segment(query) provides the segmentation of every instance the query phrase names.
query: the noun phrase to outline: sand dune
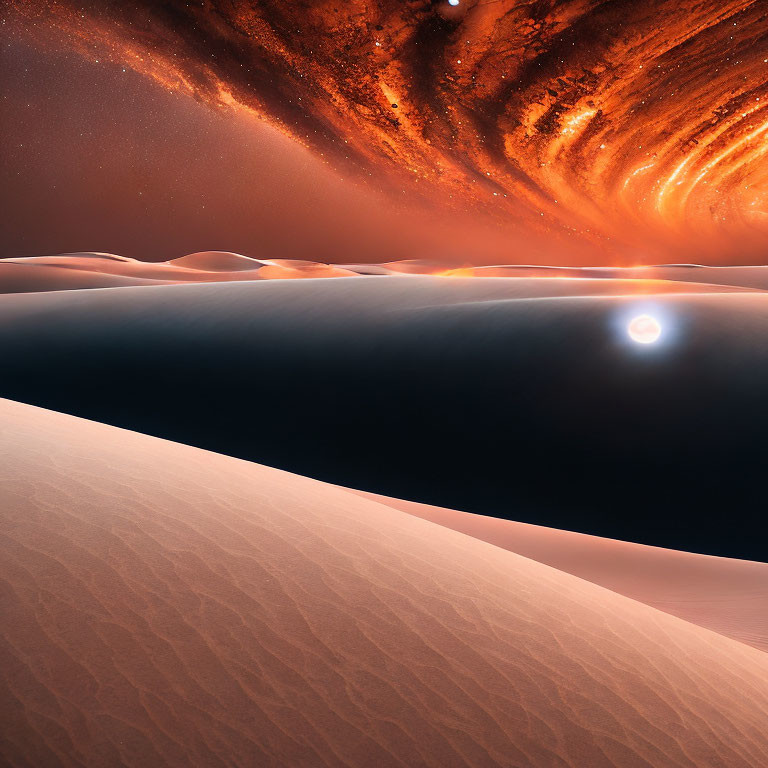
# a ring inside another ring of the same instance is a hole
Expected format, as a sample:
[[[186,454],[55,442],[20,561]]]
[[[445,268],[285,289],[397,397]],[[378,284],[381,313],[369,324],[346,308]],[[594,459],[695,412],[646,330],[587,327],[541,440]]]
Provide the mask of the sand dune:
[[[768,290],[768,266],[744,266],[716,267],[696,265],[661,265],[620,270],[590,270],[599,271],[609,277],[614,278],[622,276],[629,277],[664,279],[683,282],[695,282],[737,286],[761,290]]]
[[[664,766],[756,766],[768,763],[768,655],[526,558],[331,486],[268,468],[10,402],[0,402],[2,606],[2,760],[9,766],[381,766]]]
[[[169,263],[156,263],[140,261],[112,254],[89,252],[79,252],[49,256],[0,260],[0,265],[10,273],[14,267],[22,265],[29,270],[36,268],[44,275],[54,270],[58,272],[76,272],[83,271],[143,279],[167,279],[174,271],[168,267]],[[197,270],[186,270],[192,272]]]
[[[762,529],[768,421],[764,395],[768,387],[768,297],[764,292],[633,293],[633,281],[506,279],[383,276],[340,280],[282,280],[10,295],[0,303],[0,395],[287,469],[330,482],[471,512],[665,547],[760,561],[768,560]],[[649,306],[664,320],[666,336],[657,348],[641,348],[627,339],[626,320]]]
[[[102,288],[108,288],[147,285],[163,285],[173,281],[118,274],[100,270],[93,271],[82,268],[74,269],[64,268],[54,265],[31,265],[21,262],[5,262],[0,260],[0,294]]]
[[[391,273],[422,274],[436,274],[449,277],[569,278],[623,280],[651,280],[739,287],[757,290],[768,290],[768,266],[744,266],[716,267],[693,264],[670,264],[629,267],[587,267],[509,264],[452,267],[434,262],[410,260],[382,265]]]
[[[285,260],[263,261],[230,252],[209,251],[191,254],[164,262],[146,262],[110,254],[87,252],[28,258],[0,259],[0,293],[48,291],[137,285],[243,281],[273,279],[334,277],[356,276],[355,271],[313,262]]]
[[[264,279],[282,279],[351,277],[358,276],[357,272],[350,269],[324,264],[294,260],[273,260],[259,271],[259,278]]]
[[[208,272],[236,272],[260,269],[264,265],[263,261],[230,252],[212,251],[205,251],[191,254],[161,263],[171,267],[180,267]]]
[[[681,618],[768,652],[768,563],[715,557],[642,545],[457,511],[354,490],[359,495],[461,532],[587,580]]]
[[[81,288],[141,285],[150,281],[169,283],[241,281],[307,278],[328,278],[366,276],[429,276],[473,278],[573,278],[591,282],[606,281],[616,287],[622,285],[634,292],[702,292],[715,290],[718,285],[721,290],[768,290],[768,267],[706,267],[694,265],[665,265],[620,269],[616,268],[560,267],[533,265],[498,265],[458,268],[428,260],[405,260],[380,264],[328,264],[305,260],[276,259],[261,260],[230,252],[204,251],[161,262],[147,262],[111,254],[87,252],[38,257],[0,259],[0,292],[26,292]],[[598,292],[611,292],[608,287]]]

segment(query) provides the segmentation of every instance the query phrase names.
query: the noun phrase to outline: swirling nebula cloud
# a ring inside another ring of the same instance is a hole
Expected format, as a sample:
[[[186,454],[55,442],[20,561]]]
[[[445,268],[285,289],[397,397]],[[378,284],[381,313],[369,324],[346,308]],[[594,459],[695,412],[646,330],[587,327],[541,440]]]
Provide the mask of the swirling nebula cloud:
[[[768,14],[764,3],[753,0],[645,0],[521,2],[517,0],[414,0],[315,0],[311,2],[88,2],[15,0],[17,13],[89,57],[106,56],[218,108],[253,111],[342,170],[437,202],[447,210],[476,211],[559,247],[615,254],[618,264],[633,258],[739,263],[756,259],[768,240]]]

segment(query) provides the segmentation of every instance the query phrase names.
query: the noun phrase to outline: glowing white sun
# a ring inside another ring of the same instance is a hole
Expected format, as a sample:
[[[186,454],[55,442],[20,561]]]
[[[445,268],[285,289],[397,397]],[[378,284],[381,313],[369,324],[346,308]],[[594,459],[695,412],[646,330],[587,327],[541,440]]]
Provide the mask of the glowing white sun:
[[[650,315],[645,314],[634,317],[629,323],[627,327],[627,331],[629,336],[634,342],[642,344],[652,344],[658,340],[662,332],[662,328],[658,320]]]

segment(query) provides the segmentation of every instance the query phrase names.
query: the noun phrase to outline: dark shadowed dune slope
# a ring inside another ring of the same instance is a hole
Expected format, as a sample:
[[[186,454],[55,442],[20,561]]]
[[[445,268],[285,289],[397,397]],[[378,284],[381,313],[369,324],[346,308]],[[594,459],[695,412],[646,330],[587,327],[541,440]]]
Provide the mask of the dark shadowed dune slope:
[[[265,463],[335,483],[442,506],[660,546],[761,561],[768,560],[764,536],[765,467],[768,463],[768,295],[761,292],[658,293],[655,284],[605,280],[463,279],[376,276],[341,279],[167,286],[8,296],[0,303],[0,395]],[[629,341],[625,326],[632,316],[650,311],[660,318],[664,331],[659,345],[638,346]]]

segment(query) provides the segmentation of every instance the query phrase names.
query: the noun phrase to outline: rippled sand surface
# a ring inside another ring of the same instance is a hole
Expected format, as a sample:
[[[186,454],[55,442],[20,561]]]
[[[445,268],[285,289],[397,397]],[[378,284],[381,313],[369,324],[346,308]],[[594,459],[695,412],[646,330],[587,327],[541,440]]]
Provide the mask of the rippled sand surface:
[[[716,557],[650,546],[467,513],[358,491],[360,495],[458,531],[577,576],[696,624],[768,652],[768,563]]]
[[[3,761],[11,766],[440,766],[756,766],[768,763],[768,655],[551,567],[332,486],[276,470],[4,400],[0,404],[0,494],[3,618],[1,634]]]

